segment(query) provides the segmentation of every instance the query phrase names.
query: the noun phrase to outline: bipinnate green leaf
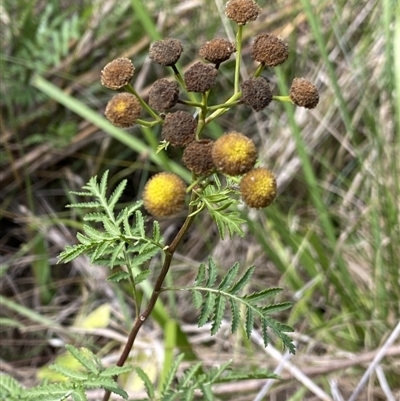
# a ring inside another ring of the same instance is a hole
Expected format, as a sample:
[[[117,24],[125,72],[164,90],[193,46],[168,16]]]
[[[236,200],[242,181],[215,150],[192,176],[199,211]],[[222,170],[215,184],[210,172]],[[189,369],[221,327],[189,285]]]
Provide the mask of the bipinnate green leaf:
[[[95,378],[89,380],[85,382],[85,387],[90,388],[103,388],[109,391],[119,395],[125,399],[128,399],[128,395],[125,390],[124,390],[118,386],[116,382],[111,378],[108,379],[104,378]]]
[[[58,364],[53,364],[49,366],[49,370],[53,370],[68,378],[72,380],[79,381],[87,380],[89,375],[85,372],[80,370],[74,369],[72,369],[64,365]]]
[[[206,401],[215,401],[215,399],[212,392],[211,384],[209,383],[204,383],[206,384],[201,384],[200,389],[201,387],[203,398]]]
[[[245,321],[245,330],[247,338],[250,338],[252,330],[253,330],[254,322],[254,314],[252,309],[251,308],[247,308],[246,310]]]
[[[99,377],[111,377],[119,375],[125,373],[131,372],[133,369],[133,367],[129,365],[125,365],[127,366],[111,366],[104,369],[100,372]]]
[[[268,297],[272,297],[282,292],[282,288],[276,287],[272,287],[274,288],[268,288],[261,291],[250,294],[244,296],[245,299],[251,302],[255,302],[261,300],[262,300]]]
[[[23,387],[14,378],[6,374],[0,374],[0,391],[1,397],[10,396],[13,394],[17,395]],[[4,398],[0,398],[2,401],[3,399]]]
[[[92,213],[88,213],[83,216],[83,220],[86,221],[97,222],[101,223],[106,216],[103,213],[99,212],[94,212]]]
[[[236,234],[240,236],[244,236],[244,233],[241,227],[246,221],[240,217],[240,213],[235,210],[229,210],[230,207],[238,204],[237,200],[232,198],[232,194],[237,192],[231,188],[233,187],[228,179],[226,186],[223,188],[217,175],[214,175],[214,183],[209,185],[201,192],[196,200],[190,204],[197,206],[196,210],[192,215],[200,213],[206,207],[211,217],[216,223],[221,239],[225,239],[226,230],[231,238]]]
[[[135,369],[138,375],[144,384],[148,397],[152,400],[155,398],[155,391],[154,386],[147,374],[139,367],[135,368]]]
[[[197,275],[195,279],[195,285],[202,285],[205,283],[206,277],[206,267],[204,263],[202,263],[199,267]]]
[[[93,187],[97,193],[98,192],[100,193],[98,194],[105,197],[105,196],[107,188],[107,182],[109,170],[106,170],[101,179],[100,186],[99,188],[97,184],[97,180],[96,176],[95,179],[93,181]]]
[[[241,314],[239,306],[238,308],[239,303],[233,298],[229,298],[230,305],[231,311],[231,332],[232,334],[236,332],[239,326],[240,322]]]
[[[256,267],[252,266],[251,267],[247,269],[244,275],[231,287],[230,291],[232,294],[236,294],[240,292],[245,286],[245,285],[249,283]]]
[[[177,388],[184,388],[190,384],[190,383],[195,377],[197,373],[201,367],[201,362],[198,362],[185,371],[183,375],[179,381],[179,387]]]
[[[282,290],[279,288],[270,288],[244,295],[240,294],[250,281],[255,269],[254,266],[249,267],[242,276],[238,277],[239,271],[239,264],[235,263],[228,271],[222,279],[219,285],[216,285],[217,272],[217,268],[214,261],[210,257],[207,269],[204,264],[200,265],[198,274],[196,278],[194,286],[187,288],[193,293],[193,302],[196,308],[200,309],[198,322],[199,328],[211,320],[211,334],[214,335],[219,331],[225,312],[226,306],[229,305],[231,313],[231,329],[232,333],[236,332],[241,321],[241,317],[239,305],[243,305],[245,312],[244,325],[246,336],[250,338],[257,318],[261,323],[265,347],[269,343],[268,332],[269,328],[282,340],[284,347],[288,348],[290,352],[294,353],[295,349],[292,339],[284,333],[293,331],[291,327],[281,324],[270,316],[292,307],[290,302],[271,303],[267,305],[263,304],[265,300],[279,294]]]
[[[99,374],[100,372],[98,361],[94,354],[91,351],[86,348],[82,348],[78,349],[73,346],[67,343],[66,347],[70,354],[83,366],[90,372],[95,374]]]
[[[103,225],[106,231],[109,235],[111,237],[117,237],[121,235],[123,235],[122,234],[119,229],[114,222],[113,222],[107,217],[106,216],[103,220]]]
[[[59,257],[58,258],[58,263],[66,263],[75,259],[87,251],[88,247],[82,244],[77,244],[79,245],[71,246],[66,246],[64,251],[60,253]]]
[[[87,397],[84,391],[84,389],[78,388],[76,389],[74,389],[74,391],[71,395],[73,401],[88,401]]]
[[[161,231],[159,222],[155,220],[154,222],[153,220],[153,241],[157,243],[159,243],[161,240]]]
[[[98,202],[81,202],[79,203],[69,204],[64,207],[71,208],[101,208],[102,206],[102,204]]]
[[[112,269],[116,263],[117,260],[120,259],[124,259],[123,251],[125,250],[125,243],[123,242],[119,242],[121,243],[117,244],[112,253],[110,260],[110,268]]]
[[[192,296],[193,304],[196,309],[200,309],[201,306],[203,302],[203,298],[201,292],[196,290],[192,290]]]
[[[237,275],[239,270],[239,264],[237,261],[228,271],[221,281],[221,282],[218,287],[218,290],[224,290],[230,287],[232,283]]]
[[[118,186],[117,186],[108,200],[108,206],[111,212],[112,211],[113,211],[115,206],[120,198],[127,184],[127,180],[126,179],[122,181],[121,181]]]
[[[139,210],[138,209],[135,213],[136,227],[138,228],[139,234],[140,236],[144,238],[146,237],[145,232],[144,224],[144,220],[142,212]]]
[[[215,262],[213,261],[211,257],[210,256],[208,261],[207,278],[208,276],[205,286],[207,287],[211,287],[214,285],[217,278],[218,273]]]
[[[201,327],[205,324],[206,324],[210,317],[213,311],[214,303],[215,305],[216,294],[212,292],[207,292],[204,297],[204,298],[200,314],[198,321],[198,326]]]
[[[135,284],[139,284],[148,279],[151,274],[151,271],[148,269],[142,271],[134,277],[134,280]]]
[[[176,358],[175,358],[170,369],[170,370],[166,376],[163,385],[163,389],[162,394],[168,393],[172,383],[175,377],[180,364],[183,359],[184,355],[185,354],[181,354]]]
[[[108,281],[115,282],[120,282],[118,281],[129,279],[130,275],[128,272],[124,271],[119,271],[115,273],[114,273],[107,278]]]
[[[78,207],[91,209],[90,213],[85,214],[83,220],[88,223],[83,225],[83,233],[78,233],[77,238],[80,244],[67,248],[59,255],[59,262],[68,262],[83,254],[90,258],[91,263],[98,263],[112,268],[116,266],[127,265],[134,267],[140,267],[162,249],[160,227],[157,221],[153,223],[153,238],[147,237],[145,228],[146,220],[140,209],[142,202],[135,202],[121,210],[116,217],[114,213],[114,209],[126,186],[126,179],[120,183],[109,198],[106,197],[108,173],[106,170],[98,184],[97,177],[92,177],[83,188],[86,192],[75,193],[79,195],[91,196],[95,201],[84,202],[71,204],[70,207]],[[119,279],[122,277],[117,275],[114,279]]]
[[[226,299],[223,295],[219,294],[216,299],[214,306],[213,313],[213,320],[211,330],[211,335],[215,335],[219,330],[221,325],[224,314],[225,309]]]

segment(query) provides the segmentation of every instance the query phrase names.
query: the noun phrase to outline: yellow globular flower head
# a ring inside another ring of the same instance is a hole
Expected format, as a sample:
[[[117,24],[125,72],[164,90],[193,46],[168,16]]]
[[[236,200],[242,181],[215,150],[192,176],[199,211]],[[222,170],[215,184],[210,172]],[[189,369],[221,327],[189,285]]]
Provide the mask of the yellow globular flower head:
[[[111,98],[106,107],[105,114],[106,118],[114,125],[121,128],[127,128],[133,126],[135,122],[140,115],[142,109],[141,105],[139,101],[134,95],[127,93],[119,93]]]
[[[254,21],[261,13],[261,9],[254,0],[230,0],[226,5],[226,16],[238,24],[243,25],[250,21]]]
[[[175,174],[166,172],[155,174],[145,185],[143,195],[144,207],[149,213],[156,217],[164,217],[173,215],[182,210],[185,204],[186,186],[182,179]]]
[[[306,108],[311,109],[316,107],[319,101],[319,95],[318,90],[315,85],[303,78],[294,78],[290,90],[290,97],[294,104],[298,106]]]
[[[276,197],[277,193],[277,186],[276,179],[273,173],[267,169],[260,167],[261,168],[256,168],[248,172],[242,179],[240,185],[240,190],[244,203],[251,208],[263,208],[270,205]]]
[[[113,90],[117,90],[127,85],[132,78],[134,74],[135,69],[131,61],[127,58],[117,58],[106,65],[101,72],[101,84],[106,87]]]
[[[253,141],[249,138],[238,132],[230,132],[220,137],[214,144],[212,151],[212,156],[213,162],[217,169],[221,172],[228,175],[235,176],[245,174],[254,167],[257,157],[257,150]]]

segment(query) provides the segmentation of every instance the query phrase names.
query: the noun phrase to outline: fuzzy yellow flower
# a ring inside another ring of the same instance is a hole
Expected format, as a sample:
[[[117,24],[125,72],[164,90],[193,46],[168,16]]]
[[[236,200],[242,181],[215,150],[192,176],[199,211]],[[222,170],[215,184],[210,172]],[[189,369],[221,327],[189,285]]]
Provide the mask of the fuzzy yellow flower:
[[[252,170],[243,177],[240,184],[240,189],[242,198],[246,205],[252,208],[264,208],[271,204],[276,197],[277,193],[277,186],[276,179],[273,173],[267,169],[259,167]]]
[[[159,217],[169,216],[175,214],[184,208],[186,190],[186,186],[182,179],[175,174],[171,173],[163,172],[152,177],[145,185],[143,196],[144,206],[147,211],[154,216]]]

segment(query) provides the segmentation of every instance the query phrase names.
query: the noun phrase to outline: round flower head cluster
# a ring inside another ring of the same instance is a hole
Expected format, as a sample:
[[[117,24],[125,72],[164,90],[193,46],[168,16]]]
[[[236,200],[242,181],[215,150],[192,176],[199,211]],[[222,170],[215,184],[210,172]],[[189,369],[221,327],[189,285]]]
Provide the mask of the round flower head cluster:
[[[261,34],[256,37],[252,46],[251,52],[253,59],[261,63],[270,67],[274,67],[281,64],[287,60],[289,54],[288,51],[288,45],[280,39],[274,35],[270,34]]]
[[[277,193],[277,185],[275,176],[272,172],[264,168],[260,167],[252,170],[243,177],[240,183],[240,190],[242,198],[246,205],[252,208],[263,208],[270,205],[276,197]]]
[[[142,109],[141,105],[139,101],[134,95],[127,93],[121,93],[112,97],[108,103],[106,107],[105,114],[106,118],[114,125],[121,128],[127,128],[133,126],[136,120],[138,119]]]
[[[269,105],[272,100],[272,94],[268,82],[262,77],[258,77],[254,78],[250,78],[245,81],[241,84],[242,94],[242,102],[252,107],[256,112],[260,111]]]
[[[180,57],[183,50],[183,46],[179,40],[170,38],[160,40],[153,43],[150,49],[149,54],[150,59],[154,61],[163,66],[171,66],[176,64]]]
[[[242,175],[252,169],[255,164],[257,157],[257,150],[253,141],[242,134],[237,132],[231,132],[224,135],[215,141],[212,151],[212,160],[217,169],[224,174],[233,176]]]
[[[201,140],[192,142],[185,148],[182,160],[184,165],[195,174],[198,176],[203,176],[212,173],[215,168],[212,157],[213,141],[206,139]]]
[[[173,81],[172,82],[165,79],[158,79],[152,86],[149,92],[149,104],[152,108],[158,112],[163,112],[175,106],[178,100],[179,96],[179,90],[177,82]]]
[[[129,83],[132,78],[134,74],[135,69],[132,63],[129,59],[125,58],[117,58],[106,65],[101,72],[101,84],[106,87],[113,90],[117,90],[123,87]]]
[[[154,176],[145,184],[143,195],[144,208],[151,214],[156,217],[162,217],[174,215],[183,209],[185,203],[186,187],[185,183],[177,175],[172,173],[162,172]]]
[[[178,111],[176,112],[167,114],[165,118],[161,133],[162,139],[169,142],[172,146],[177,147],[185,146],[191,142],[195,139],[195,135],[197,124],[196,120],[188,112],[182,111]]]
[[[226,16],[238,24],[243,25],[250,21],[254,21],[261,13],[261,8],[252,0],[230,0],[226,5]]]
[[[225,39],[216,38],[209,41],[202,45],[199,51],[199,55],[206,60],[217,65],[229,59],[232,54],[236,51],[235,45],[231,42]]]
[[[303,78],[295,78],[292,83],[290,90],[290,97],[294,104],[298,106],[306,108],[311,109],[316,107],[319,101],[319,96],[317,88],[313,84],[307,80]]]
[[[205,64],[201,62],[197,62],[186,71],[184,75],[184,80],[186,88],[189,92],[195,92],[204,93],[209,90],[214,86],[216,78],[218,74],[218,70],[214,66],[210,64]]]

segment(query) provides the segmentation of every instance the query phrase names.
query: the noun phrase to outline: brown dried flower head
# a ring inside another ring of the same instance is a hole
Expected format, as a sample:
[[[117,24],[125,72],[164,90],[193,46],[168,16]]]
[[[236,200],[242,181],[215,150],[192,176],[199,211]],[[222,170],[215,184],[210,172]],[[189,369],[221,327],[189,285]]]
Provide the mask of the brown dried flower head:
[[[163,217],[173,215],[182,210],[185,204],[186,186],[182,179],[175,174],[166,172],[162,172],[152,177],[146,184],[144,188],[143,197],[144,206],[147,211],[154,216],[159,217]]]
[[[229,59],[232,54],[236,51],[235,45],[231,41],[224,39],[216,38],[209,41],[202,45],[199,51],[199,55],[203,58],[210,62],[218,65],[219,64]]]
[[[242,198],[246,205],[252,208],[264,208],[271,204],[276,197],[277,193],[277,186],[276,179],[273,173],[267,169],[260,167],[261,168],[256,168],[248,172],[241,180],[240,187]]]
[[[198,176],[203,176],[212,173],[215,167],[213,163],[212,156],[213,140],[204,139],[202,140],[192,142],[185,148],[182,160],[185,166],[195,174]]]
[[[101,72],[101,84],[109,89],[116,90],[121,88],[128,84],[132,78],[134,74],[135,69],[131,61],[127,58],[117,58],[106,65]]]
[[[119,93],[111,98],[106,107],[105,114],[106,118],[114,125],[121,128],[127,128],[133,126],[135,122],[140,115],[142,109],[141,105],[139,101],[134,95],[127,93]]]
[[[176,81],[169,81],[166,79],[158,79],[152,86],[149,92],[149,105],[155,110],[159,112],[163,112],[175,106],[178,100],[179,96],[179,89],[178,85]]]
[[[153,43],[150,49],[149,54],[150,59],[154,61],[163,66],[171,66],[175,64],[179,59],[183,50],[183,46],[179,40],[170,38],[165,38],[167,39],[160,40]]]
[[[212,153],[213,162],[217,169],[223,173],[228,175],[235,176],[245,174],[254,167],[257,157],[257,150],[253,141],[249,138],[238,132],[231,132],[222,136],[214,142]]]
[[[185,146],[191,142],[195,140],[195,134],[197,126],[197,123],[193,116],[187,112],[183,111],[179,111],[167,114],[164,121],[161,134],[163,140],[170,142],[171,145],[175,147],[180,147]]]
[[[292,83],[290,90],[290,97],[294,104],[298,106],[303,107],[310,109],[315,108],[319,101],[319,94],[317,89],[312,83],[307,80],[303,78],[295,78]]]
[[[272,100],[272,94],[267,80],[262,77],[257,77],[248,79],[241,84],[242,94],[242,102],[252,107],[256,112],[260,111],[266,107]]]
[[[195,92],[204,93],[209,90],[214,86],[218,72],[218,71],[213,65],[200,62],[198,62],[193,65],[185,72],[184,76],[184,80],[186,88],[189,92]]]
[[[276,36],[271,34],[261,34],[256,37],[252,46],[251,52],[253,59],[257,61],[270,67],[274,67],[281,64],[287,60],[289,54],[288,49],[288,45]]]
[[[254,21],[261,13],[261,9],[254,0],[230,0],[226,5],[226,16],[230,19],[234,21],[238,24],[243,25],[250,21]]]

